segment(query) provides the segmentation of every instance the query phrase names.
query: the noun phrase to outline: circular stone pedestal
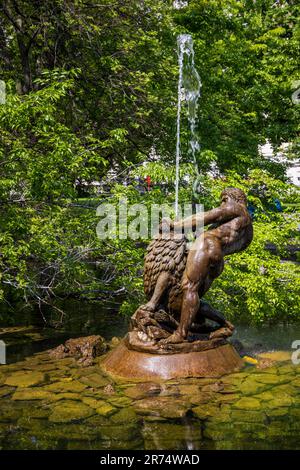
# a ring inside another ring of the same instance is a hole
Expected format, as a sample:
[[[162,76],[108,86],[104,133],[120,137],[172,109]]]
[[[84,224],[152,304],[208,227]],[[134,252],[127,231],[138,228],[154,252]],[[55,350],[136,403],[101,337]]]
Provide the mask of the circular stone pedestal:
[[[202,351],[184,353],[166,354],[155,354],[136,351],[128,348],[123,340],[118,347],[107,356],[102,363],[103,369],[109,374],[123,378],[134,380],[148,380],[159,379],[166,380],[176,378],[199,377],[218,377],[239,370],[243,367],[244,363],[232,345],[227,343],[214,348]]]

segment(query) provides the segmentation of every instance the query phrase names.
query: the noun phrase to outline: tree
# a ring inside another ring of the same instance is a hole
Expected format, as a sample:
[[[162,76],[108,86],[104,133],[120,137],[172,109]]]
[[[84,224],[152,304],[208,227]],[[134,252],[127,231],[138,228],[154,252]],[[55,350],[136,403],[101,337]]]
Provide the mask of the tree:
[[[199,111],[199,133],[202,149],[212,151],[222,171],[229,168],[244,172],[251,168],[259,167],[272,169],[279,176],[283,176],[283,169],[265,160],[259,153],[258,148],[268,139],[276,150],[284,142],[294,141],[297,137],[299,118],[299,108],[294,105],[291,99],[292,91],[291,86],[298,73],[297,57],[299,53],[299,27],[296,20],[299,15],[299,5],[295,2],[277,1],[214,1],[198,0],[189,2],[189,6],[176,13],[175,18],[180,27],[192,33],[195,42],[196,64],[202,79],[202,96]],[[205,153],[198,156],[200,165],[206,162]]]

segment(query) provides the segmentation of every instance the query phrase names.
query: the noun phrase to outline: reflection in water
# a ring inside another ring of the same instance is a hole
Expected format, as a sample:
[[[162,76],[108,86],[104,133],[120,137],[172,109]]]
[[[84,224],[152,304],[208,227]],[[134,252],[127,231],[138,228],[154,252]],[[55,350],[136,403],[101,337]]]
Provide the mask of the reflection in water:
[[[137,384],[115,381],[104,374],[101,368],[101,358],[97,359],[92,367],[81,368],[73,358],[58,359],[50,358],[46,351],[33,355],[34,347],[42,352],[51,342],[62,343],[62,337],[79,336],[95,333],[102,334],[108,340],[114,336],[122,336],[127,329],[127,322],[115,312],[100,309],[98,305],[74,304],[69,308],[66,323],[60,330],[43,329],[34,327],[12,328],[5,331],[5,340],[11,343],[10,352],[18,362],[0,367],[0,449],[176,449],[300,449],[300,389],[299,366],[293,365],[290,359],[290,342],[300,338],[300,327],[250,328],[238,327],[233,340],[238,340],[243,351],[251,355],[268,350],[277,351],[268,355],[268,363],[263,363],[257,354],[258,366],[249,366],[240,372],[223,377],[217,380],[207,378],[175,380],[162,383]],[[16,353],[18,348],[23,348],[23,353]]]

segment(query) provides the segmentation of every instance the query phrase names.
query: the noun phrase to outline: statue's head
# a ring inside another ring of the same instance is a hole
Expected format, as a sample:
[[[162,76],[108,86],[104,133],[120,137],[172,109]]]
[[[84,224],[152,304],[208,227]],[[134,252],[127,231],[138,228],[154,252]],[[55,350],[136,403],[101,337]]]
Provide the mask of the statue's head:
[[[221,196],[221,200],[222,202],[226,202],[230,199],[231,199],[238,203],[245,205],[247,205],[247,200],[246,195],[242,190],[237,188],[229,187],[222,191]]]

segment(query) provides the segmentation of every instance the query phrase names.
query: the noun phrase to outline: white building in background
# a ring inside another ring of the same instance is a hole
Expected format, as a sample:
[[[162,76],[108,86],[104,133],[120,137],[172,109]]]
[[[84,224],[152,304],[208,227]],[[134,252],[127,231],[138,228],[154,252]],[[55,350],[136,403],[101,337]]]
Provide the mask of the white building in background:
[[[294,162],[293,166],[292,166],[287,169],[287,175],[291,182],[296,185],[300,187],[300,162],[299,160]]]
[[[260,147],[260,151],[262,155],[266,158],[277,162],[281,162],[288,163],[288,167],[286,173],[287,177],[289,178],[290,182],[300,187],[300,160],[288,160],[285,154],[287,152],[289,145],[288,143],[282,144],[281,151],[275,154],[272,146],[269,141],[266,144]]]

